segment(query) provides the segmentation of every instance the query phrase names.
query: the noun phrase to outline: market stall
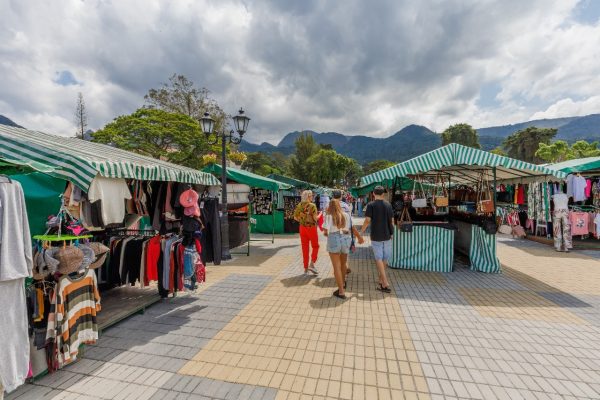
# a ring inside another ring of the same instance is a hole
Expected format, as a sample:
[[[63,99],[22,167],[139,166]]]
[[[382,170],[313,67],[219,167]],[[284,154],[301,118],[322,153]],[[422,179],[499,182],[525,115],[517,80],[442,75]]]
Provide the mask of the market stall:
[[[453,269],[453,254],[458,251],[469,257],[471,270],[491,273],[500,272],[500,265],[496,255],[496,215],[495,211],[496,185],[501,182],[506,183],[543,181],[549,179],[564,179],[565,174],[551,169],[457,144],[451,144],[361,178],[361,186],[384,182],[393,182],[398,178],[408,177],[414,181],[412,190],[393,189],[392,203],[397,214],[392,256],[390,267],[429,271],[448,272]],[[403,217],[402,212],[405,208],[409,211]]]
[[[211,217],[200,213],[200,201],[204,202],[204,210],[213,199],[207,194],[219,186],[219,181],[212,175],[100,144],[0,125],[1,212],[13,219],[18,217],[18,232],[6,231],[6,223],[1,227],[2,245],[11,245],[11,252],[23,253],[16,265],[23,265],[19,274],[4,277],[0,271],[0,285],[19,277],[24,296],[10,296],[2,300],[5,309],[27,309],[25,330],[15,325],[15,351],[32,366],[29,377],[54,370],[76,360],[80,345],[94,343],[100,330],[164,297],[175,295],[178,291],[194,289],[196,272],[201,272],[200,242],[196,235],[200,228],[200,218],[209,226]],[[73,282],[77,282],[77,290],[86,296],[90,306],[77,312],[77,298],[68,296],[74,289]],[[183,260],[186,256],[198,268],[191,271],[183,267]],[[56,315],[58,298],[61,302],[61,316]],[[219,237],[221,231],[214,231],[212,236]],[[214,244],[205,242],[202,250]],[[79,326],[81,320],[90,322]]]
[[[228,184],[234,183],[247,185],[250,190],[252,201],[246,196],[245,203],[248,207],[245,225],[238,225],[235,229],[259,233],[268,233],[272,235],[271,241],[274,241],[274,235],[280,233],[284,233],[284,213],[277,209],[277,197],[280,191],[291,189],[291,185],[284,183],[237,168],[227,167],[227,174]],[[217,164],[211,164],[202,170],[211,173],[221,177],[221,166]],[[230,231],[235,228],[231,228],[231,217],[230,220]],[[239,204],[234,207],[238,208]]]
[[[270,174],[267,177],[289,185],[292,187],[286,190],[281,190],[278,192],[277,209],[283,213],[283,233],[299,233],[299,224],[293,217],[296,207],[301,201],[301,194],[303,190],[317,190],[318,186],[301,180],[277,174]]]

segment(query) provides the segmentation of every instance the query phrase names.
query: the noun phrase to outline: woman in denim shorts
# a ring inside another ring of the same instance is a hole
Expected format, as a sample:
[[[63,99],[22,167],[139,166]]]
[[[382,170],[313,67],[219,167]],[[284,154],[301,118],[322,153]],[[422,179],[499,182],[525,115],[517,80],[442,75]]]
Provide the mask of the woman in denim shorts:
[[[346,263],[351,244],[351,237],[350,230],[351,228],[350,215],[343,211],[339,200],[333,198],[329,204],[323,227],[325,236],[327,237],[327,251],[329,252],[332,263],[335,278],[338,288],[332,295],[341,299],[346,299],[345,291]]]

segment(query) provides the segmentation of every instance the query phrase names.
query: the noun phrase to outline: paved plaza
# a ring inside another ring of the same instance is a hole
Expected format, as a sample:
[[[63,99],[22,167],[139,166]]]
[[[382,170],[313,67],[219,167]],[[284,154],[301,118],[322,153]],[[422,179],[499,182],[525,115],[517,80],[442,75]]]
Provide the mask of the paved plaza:
[[[318,265],[320,277],[305,277],[302,273],[299,239],[293,236],[279,236],[275,243],[253,242],[251,257],[239,256],[224,265],[207,267],[207,283],[197,293],[167,300],[106,330],[96,345],[86,347],[84,357],[76,363],[19,389],[7,398],[12,399],[336,399],[600,399],[600,261],[595,253],[555,253],[550,247],[531,242],[499,238],[498,250],[504,273],[495,275],[470,272],[458,259],[455,272],[447,274],[389,270],[394,293],[386,295],[376,290],[377,277],[370,249],[364,245],[351,257],[347,301],[333,298],[334,282],[323,239]]]

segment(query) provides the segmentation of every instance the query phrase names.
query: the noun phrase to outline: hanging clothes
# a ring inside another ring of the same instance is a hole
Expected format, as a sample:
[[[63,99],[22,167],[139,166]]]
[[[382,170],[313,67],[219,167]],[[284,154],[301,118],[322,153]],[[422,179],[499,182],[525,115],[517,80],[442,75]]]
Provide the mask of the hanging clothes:
[[[0,385],[9,393],[25,382],[29,371],[30,347],[29,342],[25,282],[25,278],[32,276],[33,261],[31,240],[24,195],[21,184],[15,180],[10,181],[4,177],[0,177],[0,302],[3,306],[2,317],[0,321],[0,337],[2,341],[0,348]]]
[[[579,175],[574,177],[572,181],[573,199],[574,202],[581,202],[586,200],[587,198],[585,193],[587,185],[586,179]]]
[[[565,194],[559,193],[552,196],[554,204],[553,221],[553,227],[554,243],[556,251],[569,251],[572,247],[572,241],[571,228],[569,219],[568,202],[568,196]]]
[[[589,220],[589,214],[586,212],[579,212],[573,211],[569,213],[569,220],[571,227],[571,235],[588,235],[589,231],[589,226],[588,228]]]
[[[100,175],[97,175],[92,182],[87,195],[89,200],[93,203],[98,200],[102,200],[102,218],[105,225],[114,224],[119,224],[123,223],[125,212],[125,200],[131,199],[132,197],[125,179],[119,178],[107,178]]]

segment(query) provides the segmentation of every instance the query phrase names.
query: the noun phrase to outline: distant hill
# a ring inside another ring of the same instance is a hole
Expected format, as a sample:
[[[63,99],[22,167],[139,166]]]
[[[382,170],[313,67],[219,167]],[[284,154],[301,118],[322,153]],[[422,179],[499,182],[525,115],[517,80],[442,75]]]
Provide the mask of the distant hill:
[[[362,164],[379,159],[387,159],[395,162],[399,162],[427,152],[441,146],[441,139],[439,135],[425,127],[417,125],[410,125],[386,138],[375,138],[363,135],[352,136],[334,132],[296,131],[286,134],[277,146],[268,143],[254,144],[244,141],[240,146],[241,151],[254,152],[261,151],[266,153],[279,152],[288,155],[293,153],[295,140],[303,133],[310,134],[318,144],[330,144],[338,152],[355,159]],[[558,133],[556,138],[570,142],[578,140],[600,140],[600,113],[585,116],[535,120],[508,125],[483,128],[477,129],[483,149],[490,150],[500,146],[505,138],[517,131],[532,126],[543,128],[558,128]]]
[[[23,127],[15,123],[15,122],[8,118],[2,115],[0,115],[0,124],[14,127],[23,128]]]

